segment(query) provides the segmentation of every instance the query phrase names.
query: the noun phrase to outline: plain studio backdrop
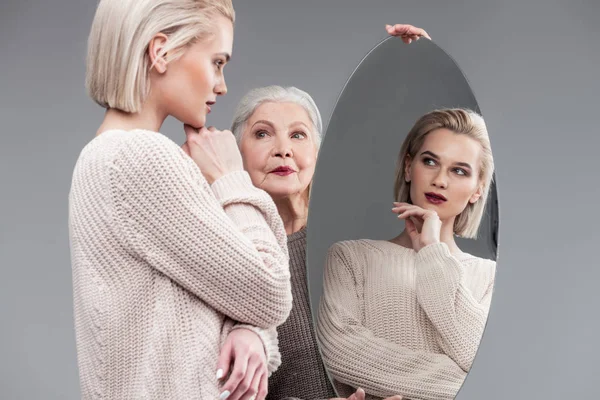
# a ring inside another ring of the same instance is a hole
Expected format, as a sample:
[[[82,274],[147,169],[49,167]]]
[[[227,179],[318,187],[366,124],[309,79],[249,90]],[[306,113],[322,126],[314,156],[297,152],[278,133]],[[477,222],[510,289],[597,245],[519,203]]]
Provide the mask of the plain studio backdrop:
[[[500,218],[498,272],[489,321],[473,368],[456,399],[477,400],[587,398],[597,393],[600,324],[598,317],[600,271],[598,222],[598,128],[600,37],[597,25],[600,3],[587,0],[435,1],[291,0],[234,0],[238,18],[232,63],[225,68],[229,94],[218,101],[208,123],[228,129],[236,102],[250,88],[270,84],[295,85],[313,95],[327,123],[342,87],[361,59],[386,36],[385,24],[410,23],[426,29],[438,45],[455,59],[467,78],[489,126],[497,169]],[[72,0],[4,0],[0,5],[0,119],[2,126],[0,145],[0,263],[2,270],[0,286],[0,399],[78,399],[79,393],[73,322],[71,274],[67,219],[67,198],[74,164],[83,146],[92,138],[104,113],[85,95],[84,84],[86,40],[97,2]],[[180,124],[170,119],[162,131],[180,144],[185,138]],[[409,76],[418,65],[397,65]]]

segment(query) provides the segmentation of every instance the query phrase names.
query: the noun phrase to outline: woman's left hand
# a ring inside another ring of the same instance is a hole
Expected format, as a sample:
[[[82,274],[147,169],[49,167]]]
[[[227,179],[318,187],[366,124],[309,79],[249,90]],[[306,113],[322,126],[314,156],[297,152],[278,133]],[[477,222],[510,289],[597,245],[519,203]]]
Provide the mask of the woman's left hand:
[[[247,400],[251,399],[262,400],[266,398],[268,387],[268,373],[266,356],[263,343],[258,334],[248,329],[240,328],[232,331],[228,334],[220,354],[217,368],[219,379],[225,378],[229,373],[229,377],[222,387],[222,397],[231,400]]]
[[[393,212],[399,214],[397,218],[405,220],[405,226],[413,245],[413,249],[418,252],[422,248],[428,245],[440,242],[441,228],[441,221],[437,213],[433,210],[427,210],[412,204],[404,203],[394,202]],[[420,225],[420,231],[418,228]]]
[[[426,37],[427,39],[431,40],[431,38],[425,30],[408,24],[396,24],[394,25],[386,25],[386,29],[389,35],[392,36],[401,37],[404,43],[410,44],[413,40],[417,40],[422,37]]]

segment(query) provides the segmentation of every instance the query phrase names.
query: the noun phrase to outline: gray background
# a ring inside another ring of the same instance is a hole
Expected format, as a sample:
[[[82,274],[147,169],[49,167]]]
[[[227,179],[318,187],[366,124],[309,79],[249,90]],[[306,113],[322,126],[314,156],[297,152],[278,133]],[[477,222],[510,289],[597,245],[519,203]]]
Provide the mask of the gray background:
[[[488,325],[478,355],[458,400],[591,398],[597,393],[600,326],[597,309],[599,303],[598,216],[598,108],[600,49],[598,21],[600,3],[592,0],[484,0],[458,0],[454,2],[378,0],[234,0],[238,16],[233,63],[226,68],[230,93],[218,102],[208,122],[223,128],[229,125],[235,104],[248,88],[266,84],[295,84],[313,95],[327,121],[342,87],[362,57],[385,36],[385,23],[410,23],[426,28],[436,42],[455,59],[467,76],[491,131],[497,169],[501,215],[498,277]],[[0,399],[77,399],[79,394],[72,317],[72,296],[67,224],[67,198],[72,170],[80,149],[91,139],[103,114],[86,96],[83,89],[85,44],[96,1],[66,0],[5,0],[0,3],[0,138],[0,265],[3,271],[0,287]],[[181,143],[184,137],[179,124],[169,122],[163,131]],[[412,66],[397,66],[410,74]]]
[[[307,245],[307,263],[311,305],[315,320],[322,292],[323,270],[327,250],[333,243],[343,240],[367,238],[387,241],[399,234],[404,228],[404,223],[391,212],[396,165],[400,148],[411,128],[421,116],[435,109],[461,107],[480,112],[477,102],[463,74],[453,60],[433,42],[423,39],[408,46],[396,38],[387,38],[375,47],[361,63],[345,86],[335,106],[319,156],[311,192]],[[488,259],[496,259],[497,216],[496,185],[491,190],[477,240],[457,238],[457,243],[463,251]],[[397,65],[412,67],[409,75]]]

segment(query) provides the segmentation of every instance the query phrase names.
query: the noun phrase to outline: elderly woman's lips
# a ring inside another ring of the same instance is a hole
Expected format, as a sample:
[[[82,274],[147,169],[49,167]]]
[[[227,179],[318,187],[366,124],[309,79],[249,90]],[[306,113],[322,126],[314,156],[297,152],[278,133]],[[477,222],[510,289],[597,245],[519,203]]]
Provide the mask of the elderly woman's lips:
[[[288,167],[278,167],[270,172],[279,176],[286,176],[295,172],[294,170]]]

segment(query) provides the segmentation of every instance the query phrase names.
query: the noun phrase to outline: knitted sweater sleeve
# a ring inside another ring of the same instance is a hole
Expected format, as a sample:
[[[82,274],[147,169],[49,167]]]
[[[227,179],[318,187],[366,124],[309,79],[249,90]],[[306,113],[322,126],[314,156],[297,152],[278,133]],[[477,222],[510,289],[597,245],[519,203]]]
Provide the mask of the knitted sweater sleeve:
[[[483,287],[478,291],[482,295],[475,295],[467,283],[467,272],[465,265],[452,256],[446,244],[439,243],[427,246],[419,251],[416,258],[416,291],[418,301],[435,327],[439,334],[438,341],[443,350],[465,371],[469,371],[478,348],[486,323],[492,295],[495,265],[494,261],[481,259],[476,267],[481,273],[482,278],[474,279],[475,284]],[[493,270],[490,274],[490,265]]]
[[[446,355],[426,352],[414,351],[377,336],[363,325],[362,285],[363,281],[361,269],[356,256],[350,247],[341,242],[333,245],[328,252],[324,276],[324,292],[320,305],[317,327],[317,336],[320,343],[324,362],[335,379],[356,388],[361,387],[369,394],[384,397],[401,394],[405,399],[426,400],[454,399],[467,374]]]
[[[265,328],[272,328],[284,322],[289,314],[292,304],[286,235],[275,205],[267,193],[253,186],[246,171],[237,171],[225,175],[209,186],[193,161],[173,142],[161,134],[145,132],[132,132],[120,147],[110,166],[110,188],[115,220],[119,226],[123,242],[132,256],[140,258],[215,309],[234,320]]]

